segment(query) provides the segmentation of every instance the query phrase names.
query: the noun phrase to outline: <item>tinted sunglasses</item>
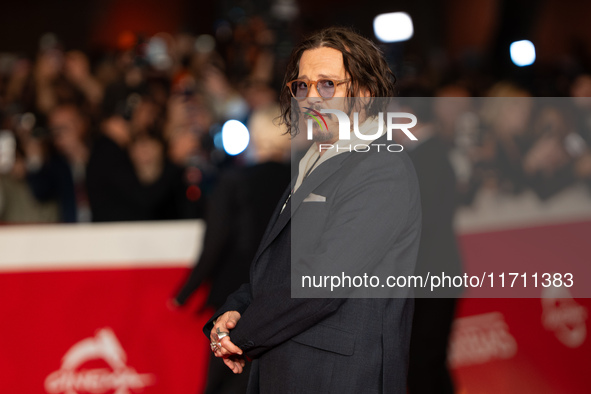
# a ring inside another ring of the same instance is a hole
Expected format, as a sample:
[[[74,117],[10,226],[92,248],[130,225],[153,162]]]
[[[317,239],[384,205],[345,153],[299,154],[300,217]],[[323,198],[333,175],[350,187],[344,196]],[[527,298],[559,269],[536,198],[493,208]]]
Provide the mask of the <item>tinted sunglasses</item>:
[[[302,79],[297,79],[286,83],[293,97],[299,100],[305,99],[308,95],[312,85],[315,85],[320,96],[325,99],[333,98],[337,86],[349,81],[349,79],[340,80],[326,79],[321,79],[313,81]]]

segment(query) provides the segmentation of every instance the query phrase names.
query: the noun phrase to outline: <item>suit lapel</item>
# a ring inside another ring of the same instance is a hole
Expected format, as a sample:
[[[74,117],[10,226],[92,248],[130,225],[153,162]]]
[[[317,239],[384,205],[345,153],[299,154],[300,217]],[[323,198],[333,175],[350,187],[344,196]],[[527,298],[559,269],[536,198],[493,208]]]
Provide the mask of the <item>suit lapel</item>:
[[[269,222],[261,239],[261,243],[260,243],[254,258],[253,261],[256,261],[263,250],[263,245],[265,245],[265,241],[268,237],[277,222],[284,204],[290,195],[292,188],[291,183],[286,189],[282,195],[273,213]],[[289,206],[285,206],[285,210],[287,210]]]
[[[343,153],[334,157],[319,165],[302,183],[296,192],[292,194],[288,200],[286,191],[274,213],[272,218],[277,218],[272,225],[270,224],[267,229],[253,261],[257,261],[260,256],[263,252],[281,232],[303,201],[308,195],[341,167],[343,161],[348,157],[349,153]],[[286,199],[287,201],[284,211],[280,212]],[[292,181],[292,188],[295,183],[295,177]]]
[[[341,167],[342,163],[349,155],[348,153],[342,153],[333,157],[318,166],[302,183],[296,192],[292,196],[291,202],[292,206],[291,212],[294,214],[305,198],[327,179],[337,171]]]

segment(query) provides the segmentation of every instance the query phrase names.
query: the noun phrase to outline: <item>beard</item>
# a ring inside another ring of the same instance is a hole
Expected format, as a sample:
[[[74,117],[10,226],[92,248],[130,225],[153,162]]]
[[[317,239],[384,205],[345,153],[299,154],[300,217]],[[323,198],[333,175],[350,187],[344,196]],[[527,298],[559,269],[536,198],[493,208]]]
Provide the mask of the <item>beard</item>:
[[[333,142],[335,135],[335,133],[331,131],[330,124],[329,125],[329,130],[322,130],[318,124],[314,123],[312,127],[313,127],[312,132],[312,140],[315,142],[320,143],[329,142]]]
[[[317,143],[334,142],[335,140],[335,136],[337,136],[339,128],[338,121],[334,115],[330,114],[323,114],[322,117],[323,119],[320,121],[322,126],[320,126],[316,120],[309,116],[304,115],[303,118],[304,128],[308,133],[308,123],[311,122],[312,126],[312,136],[311,140]],[[313,106],[312,104],[311,108],[319,112],[322,108],[319,106]]]

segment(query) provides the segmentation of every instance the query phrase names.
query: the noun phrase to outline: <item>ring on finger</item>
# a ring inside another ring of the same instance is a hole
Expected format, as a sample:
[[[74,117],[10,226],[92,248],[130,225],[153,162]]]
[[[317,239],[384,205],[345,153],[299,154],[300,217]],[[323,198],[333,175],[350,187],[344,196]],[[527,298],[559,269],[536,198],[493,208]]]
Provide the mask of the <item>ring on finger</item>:
[[[210,345],[211,349],[214,353],[218,351],[221,351],[222,347],[220,342],[214,342],[216,341],[210,343]]]
[[[216,330],[217,331],[213,334],[214,338],[217,342],[221,342],[221,339],[230,335],[229,332],[227,332],[221,331],[219,327],[217,327]]]

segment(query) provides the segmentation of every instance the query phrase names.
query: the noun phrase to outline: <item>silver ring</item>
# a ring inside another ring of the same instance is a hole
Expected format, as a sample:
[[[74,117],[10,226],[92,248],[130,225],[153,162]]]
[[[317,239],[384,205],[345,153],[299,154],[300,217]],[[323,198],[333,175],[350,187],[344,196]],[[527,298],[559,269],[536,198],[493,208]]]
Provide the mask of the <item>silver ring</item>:
[[[211,349],[214,353],[219,350],[221,350],[221,344],[218,342],[211,342],[210,345]]]
[[[221,341],[222,338],[230,336],[228,332],[219,332],[217,333],[218,341]]]

